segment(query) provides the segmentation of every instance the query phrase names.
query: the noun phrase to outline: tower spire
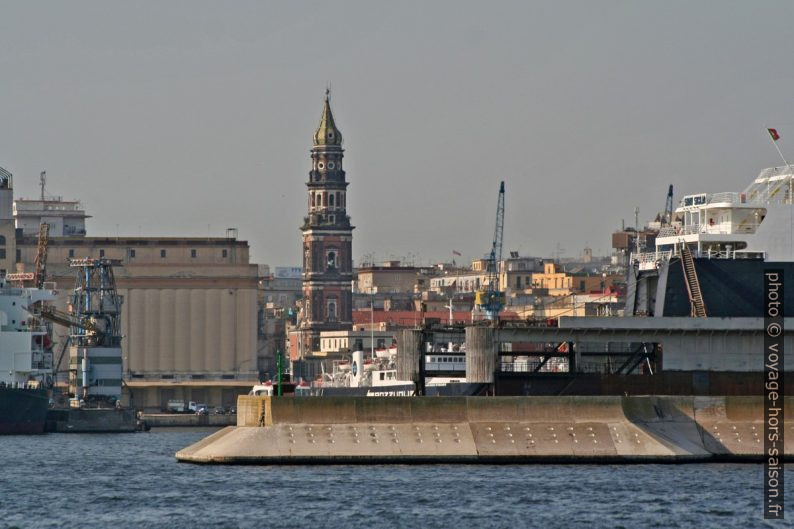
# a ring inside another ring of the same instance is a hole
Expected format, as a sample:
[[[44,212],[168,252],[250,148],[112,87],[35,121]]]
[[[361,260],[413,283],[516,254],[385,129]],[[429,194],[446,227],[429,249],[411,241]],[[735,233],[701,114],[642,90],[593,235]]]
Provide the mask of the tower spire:
[[[320,122],[317,130],[314,135],[314,146],[334,145],[341,146],[342,142],[342,135],[336,126],[330,106],[330,85],[325,91],[324,105]]]

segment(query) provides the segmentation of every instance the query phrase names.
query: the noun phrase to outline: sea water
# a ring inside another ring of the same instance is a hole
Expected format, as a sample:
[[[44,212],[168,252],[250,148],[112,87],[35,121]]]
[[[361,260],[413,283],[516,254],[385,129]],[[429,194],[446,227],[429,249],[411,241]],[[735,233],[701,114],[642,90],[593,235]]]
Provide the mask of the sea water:
[[[176,462],[174,453],[211,433],[213,429],[179,429],[159,428],[143,434],[56,434],[0,437],[0,527],[62,528],[183,528],[205,527],[224,528],[393,528],[581,527],[586,528],[699,527],[790,527],[790,522],[766,522],[762,519],[763,467],[758,464],[572,465],[413,465],[203,466]],[[790,466],[787,491],[794,520],[794,466]]]

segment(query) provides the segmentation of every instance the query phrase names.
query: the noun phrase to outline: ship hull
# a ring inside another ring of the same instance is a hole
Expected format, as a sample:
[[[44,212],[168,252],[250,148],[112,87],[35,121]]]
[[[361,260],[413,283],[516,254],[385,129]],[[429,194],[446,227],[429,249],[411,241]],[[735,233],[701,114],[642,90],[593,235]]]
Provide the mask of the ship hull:
[[[42,390],[19,389],[4,387],[0,387],[0,435],[17,434],[40,434],[44,432],[49,401],[47,391]]]

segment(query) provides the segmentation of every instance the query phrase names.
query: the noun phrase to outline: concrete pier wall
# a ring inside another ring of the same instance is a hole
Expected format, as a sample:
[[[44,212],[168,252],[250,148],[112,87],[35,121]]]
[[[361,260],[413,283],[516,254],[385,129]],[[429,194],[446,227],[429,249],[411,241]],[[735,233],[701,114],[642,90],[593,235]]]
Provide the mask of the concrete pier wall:
[[[373,397],[278,398],[242,396],[238,401],[238,427],[230,427],[175,454],[178,460],[197,463],[291,464],[296,463],[526,462],[616,462],[762,460],[763,448],[762,397],[671,397],[663,396],[631,397],[459,397],[403,398]],[[794,432],[787,436],[785,454],[794,453]],[[794,397],[786,399],[786,417],[794,413]]]
[[[494,337],[494,329],[491,327],[476,327],[470,326],[465,329],[466,351],[466,378],[467,382],[481,383],[493,383],[496,364],[496,357]]]
[[[397,333],[397,342],[396,375],[398,380],[416,381],[419,380],[419,367],[422,344],[422,334],[421,330],[405,329]]]

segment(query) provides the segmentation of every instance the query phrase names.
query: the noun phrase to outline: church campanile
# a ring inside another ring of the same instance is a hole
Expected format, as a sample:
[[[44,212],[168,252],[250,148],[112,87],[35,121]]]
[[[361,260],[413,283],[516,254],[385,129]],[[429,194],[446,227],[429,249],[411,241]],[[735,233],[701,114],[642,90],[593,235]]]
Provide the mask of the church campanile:
[[[308,184],[308,213],[301,228],[303,235],[303,272],[302,279],[304,302],[300,327],[302,332],[302,354],[320,350],[319,335],[320,331],[352,329],[352,227],[346,209],[346,189],[348,185],[343,168],[342,136],[334,121],[330,106],[329,92],[327,89],[319,126],[314,134],[311,152],[311,167]]]

